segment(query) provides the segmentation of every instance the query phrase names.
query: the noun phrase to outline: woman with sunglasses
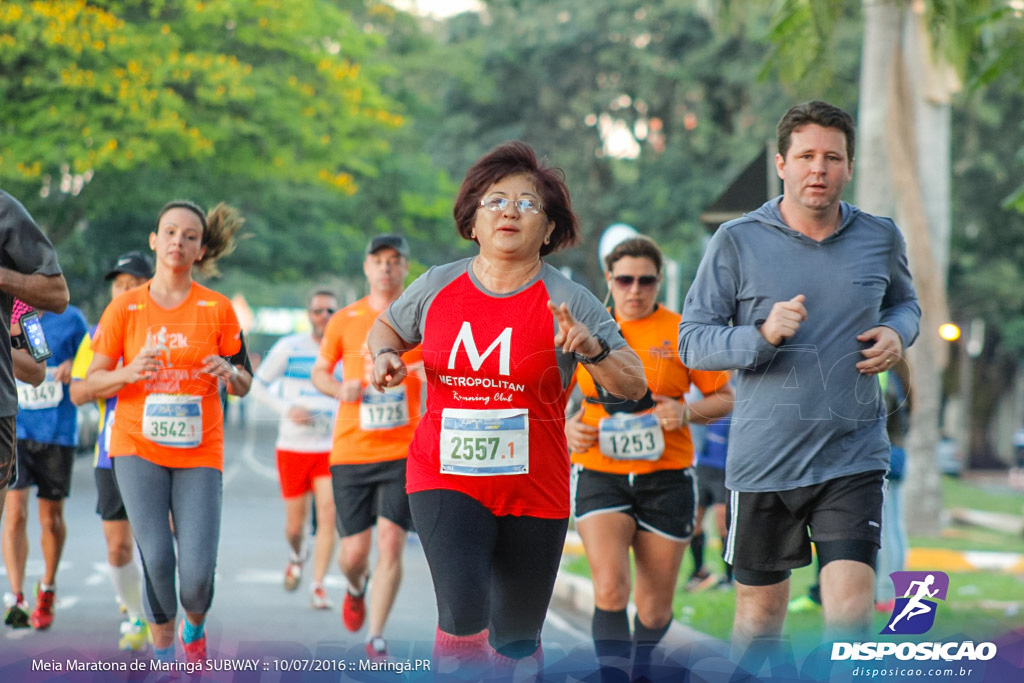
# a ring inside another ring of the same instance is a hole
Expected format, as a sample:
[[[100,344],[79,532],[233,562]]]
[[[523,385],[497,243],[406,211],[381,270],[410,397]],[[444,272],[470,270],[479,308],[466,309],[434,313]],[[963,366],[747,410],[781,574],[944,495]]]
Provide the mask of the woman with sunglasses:
[[[119,398],[109,446],[114,471],[144,567],[144,605],[157,661],[167,663],[175,660],[176,576],[180,581],[180,597],[185,616],[176,632],[188,663],[206,660],[205,618],[213,600],[214,576],[220,532],[224,446],[219,384],[224,381],[232,395],[243,396],[250,390],[251,374],[238,320],[228,298],[193,281],[194,268],[207,275],[216,274],[216,260],[234,249],[234,235],[243,223],[233,208],[220,204],[208,214],[192,202],[177,200],[163,206],[148,242],[157,259],[153,279],[116,297],[105,310],[92,340],[94,357],[85,378],[86,389],[95,396]]]
[[[566,421],[566,437],[578,475],[574,506],[577,524],[593,578],[596,605],[591,626],[597,657],[607,678],[617,680],[632,661],[632,681],[648,677],[651,653],[672,622],[672,602],[681,560],[694,529],[695,489],[690,422],[708,423],[727,414],[733,408],[727,373],[691,371],[682,364],[675,346],[681,315],[656,304],[662,269],[662,252],[650,238],[639,236],[621,242],[605,257],[606,275],[612,301],[611,311],[626,341],[641,357],[649,389],[640,401],[624,401],[609,394],[601,379],[580,367],[575,376],[584,397],[582,409]],[[632,637],[627,616],[631,579],[629,549],[633,547],[636,581],[634,599],[637,608]],[[683,398],[693,382],[705,397],[689,406]]]
[[[543,261],[543,256],[578,241],[578,224],[561,171],[540,163],[529,145],[511,141],[492,150],[469,169],[454,206],[458,234],[480,246],[476,256],[430,269],[378,318],[367,341],[374,358],[373,383],[375,387],[396,386],[407,372],[398,352],[420,344],[428,381],[427,407],[409,450],[407,477],[410,506],[433,579],[439,617],[434,648],[435,671],[475,680],[495,668],[508,672],[541,666],[540,635],[557,572],[569,517],[569,462],[563,428],[565,395],[577,363],[586,363],[611,393],[636,399],[646,391],[638,356],[628,348],[606,310],[592,294]]]

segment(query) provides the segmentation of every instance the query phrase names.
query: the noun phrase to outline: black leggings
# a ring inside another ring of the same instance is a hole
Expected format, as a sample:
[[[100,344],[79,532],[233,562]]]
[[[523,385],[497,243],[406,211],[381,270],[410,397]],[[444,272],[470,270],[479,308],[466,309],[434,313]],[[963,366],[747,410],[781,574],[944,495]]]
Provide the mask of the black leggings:
[[[463,493],[447,490],[430,490],[411,494],[409,500],[415,527],[420,537],[433,580],[441,630],[454,636],[467,636],[489,629],[490,644],[501,654],[514,659],[531,655],[540,644],[540,635],[556,577],[569,519],[547,519],[523,516],[496,516],[480,503]]]

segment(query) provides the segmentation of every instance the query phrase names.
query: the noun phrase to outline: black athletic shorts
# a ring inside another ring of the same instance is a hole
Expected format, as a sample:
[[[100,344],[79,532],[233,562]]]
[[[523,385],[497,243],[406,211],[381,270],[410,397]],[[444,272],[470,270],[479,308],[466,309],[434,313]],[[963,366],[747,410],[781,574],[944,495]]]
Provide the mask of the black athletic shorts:
[[[6,490],[17,478],[17,455],[16,432],[16,415],[0,417],[0,491]]]
[[[112,468],[95,467],[94,469],[97,492],[97,502],[96,511],[103,521],[118,521],[127,520],[127,515],[124,505]]]
[[[695,505],[696,493],[692,469],[661,470],[646,474],[613,474],[578,468],[574,510],[578,521],[593,515],[612,512],[619,512],[633,516],[639,528],[673,540],[686,541],[693,535],[696,509]]]
[[[695,469],[697,481],[697,505],[702,508],[708,508],[717,504],[726,504],[728,500],[728,492],[725,486],[725,470],[704,465],[697,465]]]
[[[879,546],[885,471],[877,470],[837,478],[815,485],[779,492],[730,492],[729,505],[730,529],[726,546],[725,561],[740,569],[771,572],[788,570],[810,564],[812,559],[810,542],[866,541]]]
[[[406,490],[406,459],[367,464],[335,465],[330,466],[336,513],[336,525],[341,538],[360,533],[374,526],[378,517],[384,517],[407,531],[412,530],[412,521]]]
[[[34,485],[38,487],[38,495],[40,499],[57,501],[69,497],[75,447],[39,443],[28,440],[17,440],[17,477],[11,488],[15,490],[25,489]]]

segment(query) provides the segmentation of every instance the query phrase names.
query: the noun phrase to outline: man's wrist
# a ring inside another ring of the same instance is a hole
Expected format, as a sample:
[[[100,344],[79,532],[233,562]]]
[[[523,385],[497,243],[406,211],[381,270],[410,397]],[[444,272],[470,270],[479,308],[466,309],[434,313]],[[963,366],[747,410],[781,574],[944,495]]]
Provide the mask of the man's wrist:
[[[577,361],[582,364],[597,364],[606,358],[610,353],[610,348],[607,342],[600,335],[593,335],[594,339],[598,342],[600,349],[598,353],[592,356],[588,356],[578,353],[573,353]]]
[[[400,355],[396,349],[388,347],[384,347],[372,353],[372,357],[375,362],[380,356],[390,353]]]

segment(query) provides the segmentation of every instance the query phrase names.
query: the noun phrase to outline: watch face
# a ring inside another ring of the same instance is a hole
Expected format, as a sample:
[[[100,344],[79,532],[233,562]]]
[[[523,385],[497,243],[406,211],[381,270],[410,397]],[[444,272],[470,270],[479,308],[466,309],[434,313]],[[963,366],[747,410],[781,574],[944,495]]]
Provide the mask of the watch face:
[[[48,346],[42,326],[37,312],[33,311],[21,316],[20,322],[30,355],[37,361],[45,360],[51,356],[51,352]]]

